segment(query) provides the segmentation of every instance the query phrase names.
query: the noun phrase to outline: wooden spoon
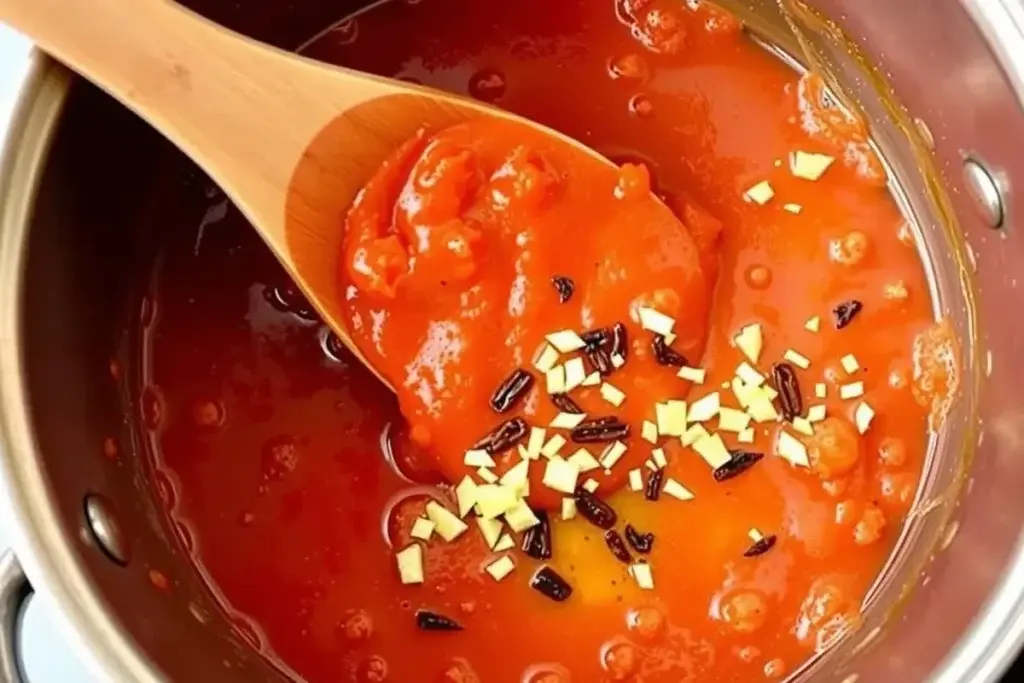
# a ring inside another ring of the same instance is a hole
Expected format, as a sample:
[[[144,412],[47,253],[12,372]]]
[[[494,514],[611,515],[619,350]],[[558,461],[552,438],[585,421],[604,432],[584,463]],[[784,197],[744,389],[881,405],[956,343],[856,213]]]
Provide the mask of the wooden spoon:
[[[395,148],[424,127],[433,131],[474,117],[493,116],[525,121],[508,113],[460,97],[309,60],[255,42],[212,23],[167,0],[0,0],[0,20],[23,32],[45,50],[110,93],[160,131],[204,169],[227,193],[256,229],[310,301],[347,347],[365,362],[346,331],[341,306],[339,263],[345,212],[353,198]],[[579,143],[548,129],[543,129],[593,157],[596,153]]]

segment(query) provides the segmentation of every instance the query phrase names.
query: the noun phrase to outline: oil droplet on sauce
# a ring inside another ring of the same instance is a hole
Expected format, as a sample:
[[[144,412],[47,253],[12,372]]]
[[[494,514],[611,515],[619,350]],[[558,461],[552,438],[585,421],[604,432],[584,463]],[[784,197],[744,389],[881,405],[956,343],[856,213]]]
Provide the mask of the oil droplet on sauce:
[[[619,638],[606,643],[602,649],[601,656],[601,664],[611,681],[629,681],[639,668],[639,654],[636,647],[627,640]]]
[[[653,104],[647,96],[639,94],[632,97],[629,102],[629,111],[640,118],[649,118],[653,113]]]
[[[652,642],[662,638],[665,632],[665,618],[661,610],[655,607],[643,607],[629,611],[627,615],[627,627],[637,638],[645,641]]]
[[[437,683],[481,683],[480,679],[468,660],[461,658],[453,658],[446,666],[436,679]]]
[[[559,665],[549,664],[540,664],[529,668],[524,674],[522,678],[522,683],[569,683],[571,679],[568,671]]]
[[[159,590],[165,591],[169,590],[170,586],[169,581],[166,576],[158,570],[152,569],[148,573],[150,582],[153,586]]]
[[[105,459],[113,461],[118,459],[118,449],[116,441],[112,437],[107,437],[104,441],[103,448],[103,452]]]
[[[645,58],[638,54],[627,54],[611,59],[608,64],[608,72],[611,78],[641,82],[645,82],[650,79],[651,72],[650,68]]]
[[[159,470],[155,470],[152,475],[152,485],[165,509],[172,510],[175,506],[177,499],[174,486],[168,474]]]
[[[357,680],[361,683],[379,683],[388,680],[388,667],[387,663],[383,657],[376,655],[371,655],[361,662],[358,669]]]
[[[193,403],[191,411],[193,421],[198,427],[206,429],[212,429],[220,426],[224,423],[225,415],[225,410],[222,404],[218,401],[203,399],[198,399]]]
[[[342,623],[338,625],[337,632],[340,638],[345,641],[351,643],[359,643],[367,641],[373,633],[373,621],[370,615],[364,610],[351,610],[347,612]]]
[[[764,265],[756,264],[746,269],[744,273],[744,280],[749,287],[756,290],[763,290],[768,288],[772,281],[772,274],[770,269]]]
[[[164,412],[162,399],[154,387],[147,387],[143,389],[141,397],[141,404],[144,423],[148,430],[154,431],[158,429],[162,422]]]
[[[500,100],[505,93],[507,88],[506,76],[501,72],[494,70],[481,70],[472,75],[469,84],[469,92],[472,97],[479,100],[492,103]]]

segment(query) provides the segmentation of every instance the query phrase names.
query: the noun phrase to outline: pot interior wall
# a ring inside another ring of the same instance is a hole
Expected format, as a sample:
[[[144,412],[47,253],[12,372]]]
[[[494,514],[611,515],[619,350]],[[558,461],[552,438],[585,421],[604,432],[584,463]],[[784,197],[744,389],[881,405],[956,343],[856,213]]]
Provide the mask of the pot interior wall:
[[[147,446],[136,426],[146,408],[136,401],[133,355],[140,340],[134,337],[144,296],[138,285],[155,266],[163,234],[183,225],[197,225],[208,205],[202,199],[203,178],[183,156],[140,121],[93,87],[77,81],[70,93],[41,184],[28,247],[23,348],[35,431],[52,492],[67,537],[79,538],[77,560],[123,628],[169,680],[278,681],[283,673],[259,657],[221,616],[222,612],[187,560],[187,555],[150,494],[155,488],[140,457]],[[187,5],[223,24],[284,48],[294,48],[326,26],[367,3],[312,0],[295,4],[260,0],[190,0]],[[903,671],[908,680],[920,680],[938,663],[972,617],[1013,547],[1012,528],[999,535],[971,536],[973,547],[985,549],[985,583],[963,604],[956,602],[956,619],[931,646],[914,649],[911,662],[896,663],[888,643],[879,638],[869,657],[876,673]],[[124,568],[103,555],[83,529],[83,499],[89,493],[100,493],[111,501],[132,551]],[[933,620],[901,621],[894,643],[920,643]],[[988,471],[1007,501],[1012,499],[1008,487],[1021,479],[1021,468],[999,461],[1002,468]],[[948,591],[961,565],[940,565],[935,581]],[[934,585],[911,613],[932,614],[937,600]],[[104,458],[104,441],[113,436],[120,450],[116,460]],[[986,229],[967,219],[962,227],[974,238]],[[848,670],[825,673],[815,680],[842,680]],[[1005,433],[991,439],[999,454],[1009,438]],[[117,382],[111,375],[111,359],[118,359],[122,374]],[[1009,343],[1021,339],[1016,322],[1010,321]],[[955,19],[960,30],[972,31],[960,13]],[[1016,252],[1004,248],[1002,261],[1012,261]],[[939,149],[953,159],[960,151]],[[1024,254],[1010,232],[1018,257]],[[957,212],[970,216],[960,202]],[[970,562],[967,553],[957,562]]]

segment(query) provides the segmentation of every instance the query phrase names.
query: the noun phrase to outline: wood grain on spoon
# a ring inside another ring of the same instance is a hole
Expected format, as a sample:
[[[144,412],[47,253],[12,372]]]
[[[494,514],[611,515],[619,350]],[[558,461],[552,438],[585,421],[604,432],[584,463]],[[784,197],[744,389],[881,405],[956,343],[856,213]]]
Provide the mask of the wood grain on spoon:
[[[341,314],[339,266],[345,212],[360,189],[398,146],[422,129],[435,130],[480,116],[497,116],[541,128],[514,115],[459,97],[305,59],[251,40],[208,21],[167,0],[0,0],[0,20],[23,32],[47,52],[91,80],[142,117],[186,153],[219,184],[251,222],[316,309],[344,343],[362,359],[362,354],[354,347]],[[544,128],[586,156],[611,164],[582,144]],[[665,207],[666,220],[676,220]]]

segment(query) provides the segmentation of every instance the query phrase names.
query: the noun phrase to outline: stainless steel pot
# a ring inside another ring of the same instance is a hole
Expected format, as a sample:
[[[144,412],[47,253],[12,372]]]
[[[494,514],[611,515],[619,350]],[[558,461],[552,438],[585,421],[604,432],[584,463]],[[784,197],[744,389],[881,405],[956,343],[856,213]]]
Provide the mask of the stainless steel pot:
[[[0,682],[20,681],[12,640],[16,612],[32,587],[67,624],[67,633],[97,670],[113,681],[275,681],[289,677],[283,666],[263,660],[233,629],[192,568],[150,494],[153,488],[140,458],[122,457],[114,467],[101,456],[103,438],[114,433],[127,455],[145,450],[132,418],[140,413],[136,395],[109,381],[109,359],[138,343],[132,332],[143,293],[131,289],[139,270],[150,270],[161,232],[188,218],[189,207],[175,203],[172,188],[190,164],[143,123],[41,54],[34,57],[0,167],[0,485],[16,533],[14,553],[0,562]],[[814,681],[995,681],[1013,660],[1024,637],[1024,550],[1020,543],[1024,509],[1024,414],[1016,390],[1024,384],[1024,290],[1024,246],[1013,190],[1024,183],[1024,8],[1018,0],[821,0],[806,7],[793,0],[731,1],[754,33],[783,53],[827,70],[847,99],[867,113],[935,275],[937,300],[964,341],[965,393],[938,440],[913,513],[893,559],[866,601],[864,626],[802,673]],[[298,3],[197,0],[190,4],[217,21],[274,44],[290,48],[364,3],[314,0]]]

